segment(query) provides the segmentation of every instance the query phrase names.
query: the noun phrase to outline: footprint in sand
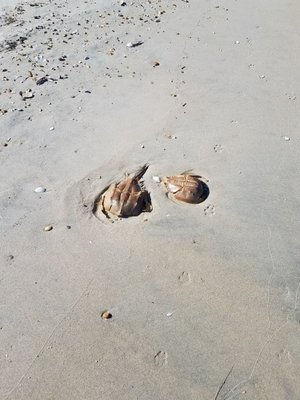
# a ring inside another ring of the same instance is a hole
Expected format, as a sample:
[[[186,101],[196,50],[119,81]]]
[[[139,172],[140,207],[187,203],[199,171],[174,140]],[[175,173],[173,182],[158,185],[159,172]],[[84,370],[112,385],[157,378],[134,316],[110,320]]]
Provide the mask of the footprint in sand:
[[[214,150],[216,153],[221,152],[223,151],[223,147],[220,145],[218,144],[214,146]]]
[[[159,351],[154,357],[154,362],[155,366],[160,367],[165,366],[163,365],[167,364],[167,360],[168,356],[167,352],[161,351]]]
[[[215,215],[215,206],[211,204],[207,205],[204,209],[204,214],[207,215]]]
[[[182,284],[186,284],[190,283],[191,279],[191,277],[190,273],[183,271],[178,277],[178,281]]]

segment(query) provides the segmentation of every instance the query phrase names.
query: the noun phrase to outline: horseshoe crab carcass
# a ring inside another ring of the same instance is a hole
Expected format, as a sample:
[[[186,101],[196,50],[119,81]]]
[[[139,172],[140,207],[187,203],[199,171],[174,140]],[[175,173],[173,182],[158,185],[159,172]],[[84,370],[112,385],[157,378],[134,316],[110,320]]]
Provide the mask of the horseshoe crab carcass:
[[[160,178],[160,180],[165,186],[167,190],[167,196],[174,201],[183,202],[191,204],[198,204],[204,201],[208,196],[209,191],[208,187],[205,182],[200,178],[205,179],[199,175],[191,174],[187,171],[177,175],[173,176],[169,176]]]
[[[94,207],[94,214],[97,215],[100,210],[108,219],[125,218],[139,215],[143,212],[152,212],[152,206],[149,192],[145,188],[142,179],[149,166],[146,164],[138,170],[135,174],[131,176],[127,174],[125,179],[110,185],[102,192],[96,201]]]

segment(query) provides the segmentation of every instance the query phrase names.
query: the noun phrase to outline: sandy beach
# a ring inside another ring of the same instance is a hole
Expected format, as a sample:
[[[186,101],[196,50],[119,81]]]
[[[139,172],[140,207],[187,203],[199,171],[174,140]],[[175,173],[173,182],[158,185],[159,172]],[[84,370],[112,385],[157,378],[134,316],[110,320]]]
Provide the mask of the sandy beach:
[[[11,400],[255,400],[296,400],[300,398],[300,244],[299,240],[300,170],[299,108],[300,92],[300,2],[295,0],[241,0],[57,1],[19,2],[0,0],[0,380],[0,399]],[[146,163],[150,166],[144,176],[144,185],[150,193],[153,210],[135,217],[112,220],[94,216],[95,201],[106,187],[123,179]],[[188,170],[205,177],[209,191],[207,199],[199,204],[176,203],[166,196],[166,187],[152,178],[176,175]],[[111,317],[107,321],[100,316],[107,310]]]

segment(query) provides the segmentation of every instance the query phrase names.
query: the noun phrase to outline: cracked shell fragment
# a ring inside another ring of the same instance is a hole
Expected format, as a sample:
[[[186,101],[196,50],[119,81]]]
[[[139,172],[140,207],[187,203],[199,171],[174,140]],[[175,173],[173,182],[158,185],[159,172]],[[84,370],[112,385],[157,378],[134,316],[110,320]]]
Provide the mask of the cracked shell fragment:
[[[164,184],[167,190],[167,196],[173,200],[186,203],[193,204],[198,204],[204,201],[208,196],[208,188],[206,184],[201,180],[202,177],[198,175],[193,175],[186,172],[182,172],[184,173],[174,176],[164,177],[161,180]]]
[[[143,176],[148,168],[148,165],[145,165],[137,171],[133,176],[128,176],[123,180],[112,184],[103,191],[95,202],[94,213],[97,217],[101,212],[108,218],[126,218],[139,215],[143,212],[152,212],[152,206],[149,192],[144,187],[142,180]]]

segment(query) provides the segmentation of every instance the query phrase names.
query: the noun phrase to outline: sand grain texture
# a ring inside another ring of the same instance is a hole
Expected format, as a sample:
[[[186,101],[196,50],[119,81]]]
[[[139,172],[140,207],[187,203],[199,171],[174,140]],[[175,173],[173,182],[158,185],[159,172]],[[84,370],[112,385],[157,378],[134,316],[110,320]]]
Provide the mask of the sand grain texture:
[[[300,272],[299,267],[299,135],[300,5],[296,0],[210,1],[153,0],[149,2],[132,1],[121,7],[117,1],[54,2],[8,3],[2,1],[0,19],[0,228],[1,232],[0,295],[0,398],[12,400],[40,400],[67,399],[212,400],[230,369],[234,367],[218,396],[218,400],[241,399],[298,399],[300,394],[299,373],[300,354],[299,335]],[[104,188],[146,163],[150,165],[145,177],[145,184],[151,195],[153,212],[113,223],[95,218],[92,211],[95,199]],[[176,204],[169,200],[160,184],[153,181],[152,176],[171,176],[190,169],[209,179],[210,196],[200,205]],[[113,318],[102,320],[101,313],[108,309]],[[126,43],[144,42],[130,49]],[[37,187],[47,188],[45,193],[35,193]],[[47,77],[43,84],[37,85],[36,80]],[[54,229],[44,231],[49,224]]]

